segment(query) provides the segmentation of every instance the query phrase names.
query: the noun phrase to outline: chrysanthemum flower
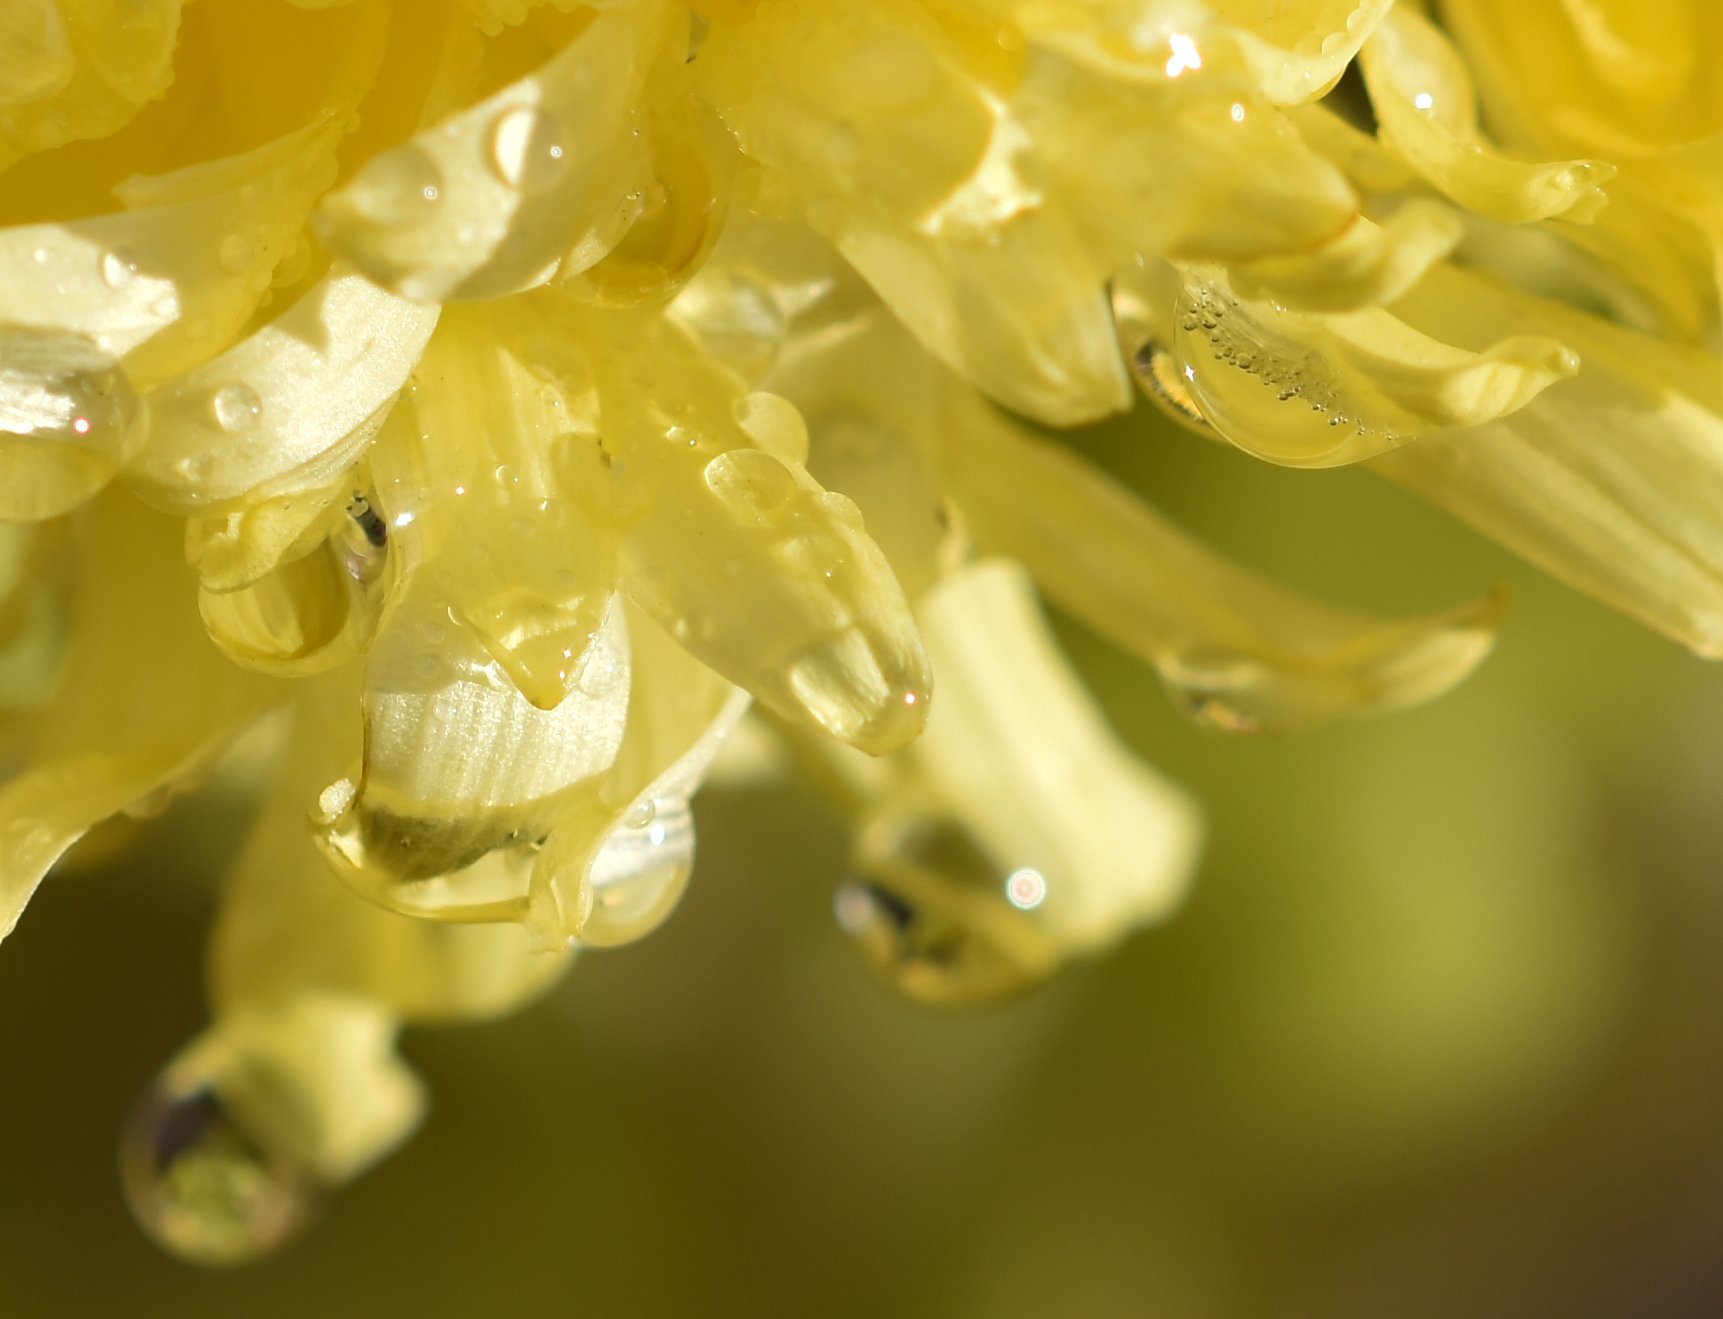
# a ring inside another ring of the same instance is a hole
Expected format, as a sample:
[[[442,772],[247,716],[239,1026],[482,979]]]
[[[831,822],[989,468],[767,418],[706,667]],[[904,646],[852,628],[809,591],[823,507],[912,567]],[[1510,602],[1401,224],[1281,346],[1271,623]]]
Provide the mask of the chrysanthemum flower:
[[[1723,107],[1705,73],[1723,45],[1723,20],[1702,0],[1389,7],[1388,0],[173,0],[14,0],[0,14],[0,728],[13,778],[0,795],[0,933],[9,932],[44,874],[87,831],[115,813],[149,813],[200,781],[246,729],[271,766],[266,800],[229,880],[212,950],[213,1023],[145,1093],[127,1140],[127,1185],[146,1227],[192,1259],[232,1262],[283,1240],[321,1192],[356,1174],[411,1131],[423,1097],[392,1049],[399,1025],[502,1013],[551,984],[576,948],[634,940],[669,914],[693,867],[691,798],[744,718],[749,763],[804,773],[854,824],[854,870],[837,914],[883,979],[919,1000],[963,1005],[1009,995],[1170,909],[1193,868],[1194,806],[1119,743],[1050,640],[1043,597],[1152,667],[1196,718],[1228,732],[1282,732],[1431,699],[1468,673],[1491,646],[1497,602],[1387,621],[1312,602],[1216,555],[1048,433],[1130,409],[1134,385],[1187,427],[1291,467],[1368,462],[1563,577],[1708,655],[1723,651],[1723,377],[1717,358]]]

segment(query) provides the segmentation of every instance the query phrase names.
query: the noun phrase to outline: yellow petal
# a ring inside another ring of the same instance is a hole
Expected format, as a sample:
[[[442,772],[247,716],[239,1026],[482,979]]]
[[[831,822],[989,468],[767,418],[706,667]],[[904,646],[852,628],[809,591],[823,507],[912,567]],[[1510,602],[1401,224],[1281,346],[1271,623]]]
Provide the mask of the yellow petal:
[[[627,226],[627,196],[644,185],[647,165],[633,128],[640,88],[663,35],[663,6],[654,1],[607,9],[543,68],[374,159],[323,203],[318,220],[326,244],[385,287],[416,300],[494,297],[540,284],[557,270],[584,270],[610,250]]]
[[[1517,410],[1553,384],[1573,376],[1580,366],[1575,353],[1554,339],[1530,335],[1510,336],[1473,352],[1424,335],[1388,311],[1377,307],[1326,316],[1282,310],[1272,303],[1239,298],[1220,269],[1190,267],[1180,299],[1174,353],[1192,399],[1218,431],[1240,448],[1273,462],[1302,467],[1324,467],[1359,461],[1437,430],[1481,424]]]
[[[1053,643],[1022,567],[1002,559],[961,568],[929,593],[917,611],[941,680],[941,700],[925,736],[901,756],[903,779],[876,804],[857,837],[852,866],[863,880],[839,895],[839,917],[877,973],[908,996],[940,1006],[959,1006],[1004,998],[1046,978],[1065,958],[1102,948],[1177,904],[1192,871],[1199,831],[1191,800],[1136,760],[1114,737]]]
[[[1479,135],[1473,86],[1459,55],[1435,27],[1412,10],[1401,8],[1391,13],[1364,48],[1361,62],[1384,143],[1403,156],[1448,197],[1488,218],[1514,223],[1553,218],[1583,223],[1594,218],[1608,200],[1602,187],[1616,175],[1613,165],[1588,159],[1532,164],[1511,159],[1492,149]]]
[[[626,591],[697,658],[786,718],[818,728],[874,754],[893,750],[915,736],[923,725],[932,679],[903,594],[852,501],[821,488],[802,467],[760,447],[737,417],[745,391],[673,327],[659,318],[634,318],[621,334],[608,323],[583,329],[582,342],[594,355],[606,447],[613,453],[624,522],[623,559]]]
[[[0,78],[0,171],[18,156],[112,133],[130,120],[148,101],[163,94],[172,79],[172,57],[179,25],[181,0],[21,0],[0,18]]]
[[[1049,598],[1126,650],[1154,664],[1195,718],[1228,731],[1291,732],[1337,717],[1400,708],[1432,699],[1468,675],[1489,651],[1500,600],[1432,616],[1392,622],[1345,612],[1284,590],[1220,558],[1185,536],[1120,487],[1057,446],[1032,439],[974,400],[948,415],[945,460],[951,491],[979,545],[1021,559]]]
[[[300,685],[287,761],[226,883],[212,947],[212,977],[217,1013],[291,1001],[309,994],[336,994],[368,999],[407,1021],[452,1021],[496,1016],[536,997],[567,968],[566,956],[529,954],[523,933],[506,925],[466,925],[407,920],[360,899],[330,872],[306,827],[306,811],[324,785],[344,772],[360,753],[359,684],[351,671],[308,680]]]
[[[134,377],[143,383],[184,371],[218,351],[246,321],[269,286],[271,271],[293,248],[313,201],[332,180],[339,122],[326,119],[239,157],[191,167],[162,178],[135,181],[120,190],[125,212],[62,223],[0,228],[0,322],[84,334],[106,353],[123,358]]]
[[[154,504],[181,511],[236,505],[247,498],[326,486],[355,461],[417,362],[437,321],[438,311],[388,294],[357,275],[335,270],[281,316],[212,361],[147,393],[152,441],[132,464],[128,477]]]
[[[1437,273],[1400,305],[1413,323],[1462,342],[1504,330],[1558,334],[1585,356],[1586,367],[1576,378],[1509,417],[1472,430],[1428,439],[1377,461],[1377,469],[1435,501],[1554,574],[1710,657],[1723,656],[1723,469],[1723,385],[1714,356],[1619,327],[1452,268]]]
[[[238,670],[207,641],[180,566],[180,533],[176,525],[123,496],[109,496],[91,520],[84,572],[78,584],[70,666],[29,757],[30,768],[0,789],[0,936],[10,932],[43,875],[73,842],[101,820],[194,774],[216,756],[234,734],[280,696],[275,686]]]

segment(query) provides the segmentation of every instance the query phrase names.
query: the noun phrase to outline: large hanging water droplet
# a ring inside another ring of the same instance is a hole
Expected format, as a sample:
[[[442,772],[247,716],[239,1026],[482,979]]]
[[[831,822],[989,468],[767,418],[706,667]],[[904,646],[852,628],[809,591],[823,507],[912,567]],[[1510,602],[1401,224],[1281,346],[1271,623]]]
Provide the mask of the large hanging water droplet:
[[[875,822],[858,841],[854,880],[838,891],[836,918],[877,977],[908,998],[937,1007],[964,1007],[995,1003],[1020,994],[1048,977],[1061,956],[1033,913],[1046,895],[1046,881],[1037,871],[999,866],[964,826],[950,818],[918,816]]]
[[[265,1256],[280,1248],[310,1220],[325,1190],[310,1169],[272,1148],[261,1133],[249,1129],[204,1076],[172,1066],[141,1097],[126,1124],[121,1153],[122,1180],[128,1202],[140,1224],[163,1247],[186,1260],[209,1266],[233,1266]]]
[[[591,946],[613,946],[637,940],[658,927],[679,902],[694,865],[695,833],[689,805],[685,800],[657,801],[642,799],[623,816],[622,825],[607,837],[590,870],[593,905],[581,930],[581,942]]]

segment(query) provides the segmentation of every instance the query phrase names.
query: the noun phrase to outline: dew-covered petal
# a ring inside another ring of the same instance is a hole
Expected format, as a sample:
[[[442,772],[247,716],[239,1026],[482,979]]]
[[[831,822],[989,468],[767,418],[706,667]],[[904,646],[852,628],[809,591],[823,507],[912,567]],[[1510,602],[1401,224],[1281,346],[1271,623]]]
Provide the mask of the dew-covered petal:
[[[1559,336],[1583,355],[1587,366],[1573,380],[1500,421],[1452,435],[1435,437],[1376,461],[1377,470],[1433,500],[1555,575],[1708,656],[1723,656],[1723,380],[1714,356],[1616,326],[1459,270],[1437,271],[1398,308],[1414,325],[1462,342],[1504,330]]]
[[[180,22],[181,0],[15,0],[0,17],[0,168],[22,155],[112,133],[132,119],[144,105],[165,92],[173,77],[172,59]]]
[[[225,346],[268,291],[273,268],[293,250],[313,201],[333,181],[340,122],[331,116],[242,156],[190,167],[159,178],[132,181],[118,189],[124,212],[59,223],[0,228],[0,322],[85,335],[108,354],[124,359],[134,378],[144,384],[187,370]]]
[[[360,275],[336,270],[320,281],[283,314],[214,360],[147,393],[151,442],[129,468],[129,479],[151,502],[179,511],[232,507],[251,498],[326,486],[355,461],[417,362],[437,322],[438,310],[382,291]]]
[[[444,919],[521,919],[532,847],[544,837],[567,795],[594,795],[620,744],[629,697],[629,651],[623,609],[614,596],[614,543],[606,536],[602,456],[590,435],[557,434],[552,418],[571,409],[555,384],[533,379],[497,334],[494,313],[474,309],[435,341],[417,382],[390,420],[368,458],[378,516],[388,532],[388,607],[366,662],[366,758],[359,778],[332,786],[319,809],[324,842],[344,877],[385,906]]]
[[[106,817],[198,773],[240,729],[281,696],[275,685],[236,669],[206,638],[182,567],[178,525],[121,496],[108,496],[91,519],[75,601],[74,632],[62,687],[40,721],[26,770],[0,789],[0,936],[10,932],[42,876],[79,837]]]
[[[1491,649],[1500,600],[1419,618],[1384,621],[1340,610],[1292,593],[1218,556],[1174,528],[1128,492],[1057,445],[1032,439],[974,399],[953,412],[947,422],[946,474],[968,528],[983,549],[1009,554],[1025,564],[1048,597],[1122,648],[1155,665],[1180,701],[1201,721],[1228,731],[1292,732],[1336,717],[1400,708],[1433,699],[1468,675]]]
[[[594,356],[606,446],[613,455],[624,528],[622,562],[627,594],[695,656],[782,716],[876,754],[895,749],[914,737],[923,725],[932,682],[907,603],[853,501],[820,487],[801,466],[760,446],[738,420],[745,391],[673,326],[658,318],[636,317],[623,328],[588,325],[581,338]]]
[[[536,72],[375,158],[322,204],[318,221],[326,244],[386,288],[419,300],[493,297],[541,284],[557,270],[584,270],[612,248],[631,220],[626,199],[647,182],[646,152],[633,129],[642,82],[664,36],[665,8],[657,1],[606,8],[560,53]]]
[[[370,639],[377,621],[377,595],[349,571],[340,547],[325,542],[302,556],[283,561],[256,580],[230,591],[199,590],[199,610],[212,640],[235,662],[259,672],[284,677],[295,677],[331,668],[360,654]]]
[[[1105,265],[1088,249],[1078,228],[1017,166],[1029,141],[966,67],[960,50],[929,16],[901,3],[879,6],[777,4],[745,26],[713,29],[696,65],[697,84],[711,97],[744,151],[770,172],[770,187],[790,195],[931,351],[1007,405],[1051,424],[1073,424],[1123,409],[1129,398],[1101,291]],[[809,40],[819,25],[846,24],[844,41]]]
[[[1483,139],[1478,129],[1475,93],[1465,66],[1451,44],[1428,20],[1404,6],[1391,13],[1364,48],[1361,62],[1384,143],[1401,155],[1448,197],[1487,218],[1513,223],[1553,218],[1585,223],[1595,217],[1608,200],[1602,187],[1617,173],[1609,163],[1587,159],[1530,164],[1503,156]]]
[[[1193,266],[1186,269],[1173,352],[1191,399],[1220,433],[1240,448],[1273,462],[1300,467],[1325,467],[1360,461],[1431,432],[1478,425],[1516,411],[1552,385],[1572,377],[1579,368],[1577,355],[1559,341],[1539,335],[1511,335],[1473,351],[1425,335],[1379,306],[1331,315],[1301,313],[1237,296],[1223,270]]]

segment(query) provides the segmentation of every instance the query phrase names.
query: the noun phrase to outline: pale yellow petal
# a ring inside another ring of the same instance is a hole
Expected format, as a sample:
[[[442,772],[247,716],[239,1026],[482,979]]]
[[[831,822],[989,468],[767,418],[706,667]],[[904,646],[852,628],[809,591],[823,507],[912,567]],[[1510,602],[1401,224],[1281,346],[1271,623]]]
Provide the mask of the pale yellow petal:
[[[74,630],[68,670],[29,755],[29,769],[0,788],[0,939],[10,932],[41,878],[67,848],[95,824],[150,795],[197,774],[243,726],[281,696],[275,686],[237,669],[207,641],[182,569],[179,527],[124,496],[109,495],[92,519],[76,596]]]
[[[1400,306],[1413,323],[1460,341],[1506,330],[1558,334],[1585,356],[1586,367],[1571,381],[1501,421],[1450,436],[1434,437],[1376,461],[1378,470],[1430,498],[1552,573],[1708,656],[1723,656],[1723,444],[1723,382],[1714,356],[1619,327],[1461,271],[1445,270],[1432,277]]]
[[[1377,307],[1331,315],[1299,313],[1237,296],[1224,272],[1216,267],[1187,267],[1172,351],[1190,396],[1207,420],[1233,444],[1269,461],[1300,467],[1325,467],[1359,461],[1436,431],[1480,424],[1511,413],[1579,370],[1579,358],[1561,342],[1539,335],[1512,335],[1471,351],[1421,333],[1387,310]]]
[[[540,284],[558,269],[577,271],[593,264],[613,247],[628,223],[627,198],[645,185],[648,166],[634,128],[640,89],[663,34],[663,5],[651,1],[607,9],[542,69],[374,159],[320,207],[319,226],[328,246],[388,289],[419,300],[492,297]]]
[[[181,0],[16,0],[0,18],[0,71],[0,171],[18,156],[112,133],[130,120],[149,101],[163,94],[173,78],[172,58],[180,20]]]
[[[821,488],[800,465],[776,456],[747,433],[737,413],[746,391],[674,327],[656,318],[637,317],[620,333],[609,324],[582,329],[582,342],[594,355],[605,446],[613,454],[623,532],[624,589],[697,658],[786,718],[815,727],[875,754],[895,749],[916,735],[924,722],[931,681],[904,595],[851,500]]]
[[[1608,200],[1602,187],[1616,175],[1615,167],[1603,161],[1581,160],[1534,163],[1512,160],[1491,147],[1479,133],[1473,87],[1462,60],[1443,35],[1428,21],[1409,9],[1394,10],[1365,46],[1361,62],[1384,143],[1404,157],[1449,198],[1488,218],[1514,223],[1553,218],[1585,223],[1595,217]]]
[[[1432,699],[1468,675],[1490,650],[1500,601],[1407,620],[1380,620],[1340,610],[1289,592],[1223,559],[1186,536],[1105,476],[1054,444],[1032,439],[976,400],[948,414],[945,460],[950,489],[980,547],[1022,560],[1048,597],[1119,646],[1153,664],[1196,718],[1227,731],[1295,732],[1338,716],[1400,708]]]
[[[179,511],[232,507],[247,499],[326,486],[356,460],[419,359],[437,322],[438,311],[384,292],[359,275],[337,270],[314,286],[286,312],[214,360],[147,393],[151,440],[127,472],[130,480],[151,502]]]

